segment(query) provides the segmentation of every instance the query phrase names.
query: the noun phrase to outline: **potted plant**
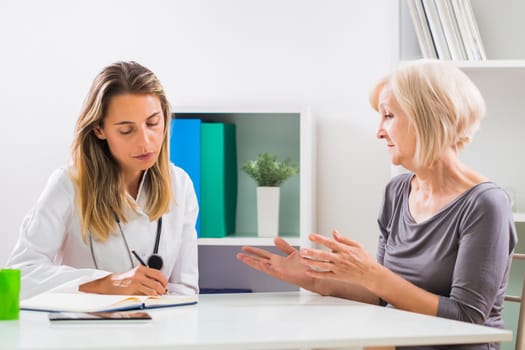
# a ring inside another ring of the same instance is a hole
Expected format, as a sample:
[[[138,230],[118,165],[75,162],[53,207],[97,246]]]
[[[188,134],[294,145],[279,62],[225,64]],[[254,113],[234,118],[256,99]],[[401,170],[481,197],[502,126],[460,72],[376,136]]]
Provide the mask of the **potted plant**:
[[[259,154],[256,160],[249,160],[242,165],[242,170],[255,180],[257,187],[257,219],[258,235],[264,237],[273,237],[278,235],[280,191],[280,186],[286,179],[297,174],[299,170],[297,166],[293,165],[287,160],[283,161],[279,161],[276,155],[265,152]]]

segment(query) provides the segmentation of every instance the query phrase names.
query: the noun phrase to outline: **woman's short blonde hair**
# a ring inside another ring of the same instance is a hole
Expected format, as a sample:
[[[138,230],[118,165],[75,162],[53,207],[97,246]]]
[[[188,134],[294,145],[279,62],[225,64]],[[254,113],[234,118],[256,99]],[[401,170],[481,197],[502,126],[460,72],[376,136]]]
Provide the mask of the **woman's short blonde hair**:
[[[396,70],[377,84],[370,97],[370,102],[373,108],[378,111],[379,96],[384,86],[389,85],[394,97],[401,107],[415,131],[416,141],[415,162],[417,166],[428,167],[446,150],[451,148],[458,152],[470,141],[479,127],[480,121],[485,114],[486,108],[485,102],[479,90],[466,74],[449,62],[422,59],[402,67]]]

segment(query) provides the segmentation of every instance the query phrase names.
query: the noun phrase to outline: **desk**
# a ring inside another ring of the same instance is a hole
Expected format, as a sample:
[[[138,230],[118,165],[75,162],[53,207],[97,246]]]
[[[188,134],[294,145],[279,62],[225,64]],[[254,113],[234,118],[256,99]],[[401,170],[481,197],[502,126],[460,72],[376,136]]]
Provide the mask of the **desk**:
[[[150,310],[153,320],[144,324],[76,324],[60,325],[50,324],[46,313],[22,311],[18,321],[0,321],[0,349],[247,349],[347,348],[352,347],[394,345],[442,344],[508,341],[513,337],[510,331],[489,328],[436,317],[432,317],[329,297],[324,297],[308,293],[290,292],[286,293],[222,294],[201,295],[199,305]]]

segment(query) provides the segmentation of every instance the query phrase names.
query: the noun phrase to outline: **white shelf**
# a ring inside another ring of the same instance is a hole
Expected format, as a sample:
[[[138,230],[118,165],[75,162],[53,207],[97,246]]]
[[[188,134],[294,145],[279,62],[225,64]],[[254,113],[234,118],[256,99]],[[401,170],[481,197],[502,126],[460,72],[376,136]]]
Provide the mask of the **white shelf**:
[[[453,61],[457,66],[463,69],[525,69],[525,60],[487,60],[483,61]]]
[[[207,105],[200,106],[182,105],[176,106],[174,113],[183,113],[226,114],[249,114],[260,113],[267,114],[276,113],[280,114],[285,113],[302,113],[304,118],[306,113],[309,113],[308,110],[300,106],[290,105],[289,104],[283,105],[275,104],[270,106],[264,105]]]
[[[483,61],[449,61],[458,67],[464,70],[496,70],[509,69],[513,70],[517,69],[521,69],[525,70],[525,60],[485,60]],[[412,60],[404,60],[400,62],[400,66],[414,61]]]
[[[315,220],[314,180],[313,148],[315,144],[313,127],[308,107],[275,105],[269,106],[242,106],[207,105],[203,106],[177,106],[174,111],[176,118],[198,118],[204,121],[232,123],[236,125],[237,160],[239,165],[263,151],[274,152],[284,159],[290,158],[293,163],[298,163],[300,168],[298,175],[288,180],[281,188],[280,218],[279,231],[282,237],[292,246],[299,247],[303,241],[307,246],[307,235],[315,231]],[[238,182],[236,223],[235,233],[222,238],[212,238],[206,237],[198,238],[199,254],[199,285],[203,288],[232,288],[249,289],[255,292],[285,291],[298,289],[298,287],[265,276],[256,270],[249,268],[236,259],[236,254],[240,251],[242,246],[257,246],[277,254],[281,253],[274,245],[274,237],[257,237],[256,192],[256,184],[246,174],[238,172]]]
[[[460,61],[456,62],[459,67],[466,69],[525,69],[525,42],[521,37],[525,27],[520,15],[525,9],[525,2],[521,0],[502,0],[498,1],[488,0],[470,0],[486,54],[490,59],[483,61]],[[399,10],[394,22],[396,49],[394,57],[404,61],[416,60],[422,56],[417,37],[412,20],[407,0],[397,0]]]
[[[521,212],[517,212],[519,213],[513,213],[513,216],[514,222],[525,222],[525,213]]]
[[[264,246],[274,246],[273,239],[272,237],[226,237],[222,238],[198,238],[198,246]],[[292,246],[300,246],[300,237],[281,237],[284,239]]]

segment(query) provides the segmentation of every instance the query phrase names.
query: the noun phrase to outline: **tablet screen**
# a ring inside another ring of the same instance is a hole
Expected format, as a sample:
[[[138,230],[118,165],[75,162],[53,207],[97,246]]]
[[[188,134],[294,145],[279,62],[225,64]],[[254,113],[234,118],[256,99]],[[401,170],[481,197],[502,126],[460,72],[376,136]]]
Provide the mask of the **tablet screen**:
[[[151,316],[145,312],[92,312],[88,313],[70,312],[56,312],[48,314],[49,320],[54,323],[82,323],[95,321],[106,322],[146,322],[151,320]]]

